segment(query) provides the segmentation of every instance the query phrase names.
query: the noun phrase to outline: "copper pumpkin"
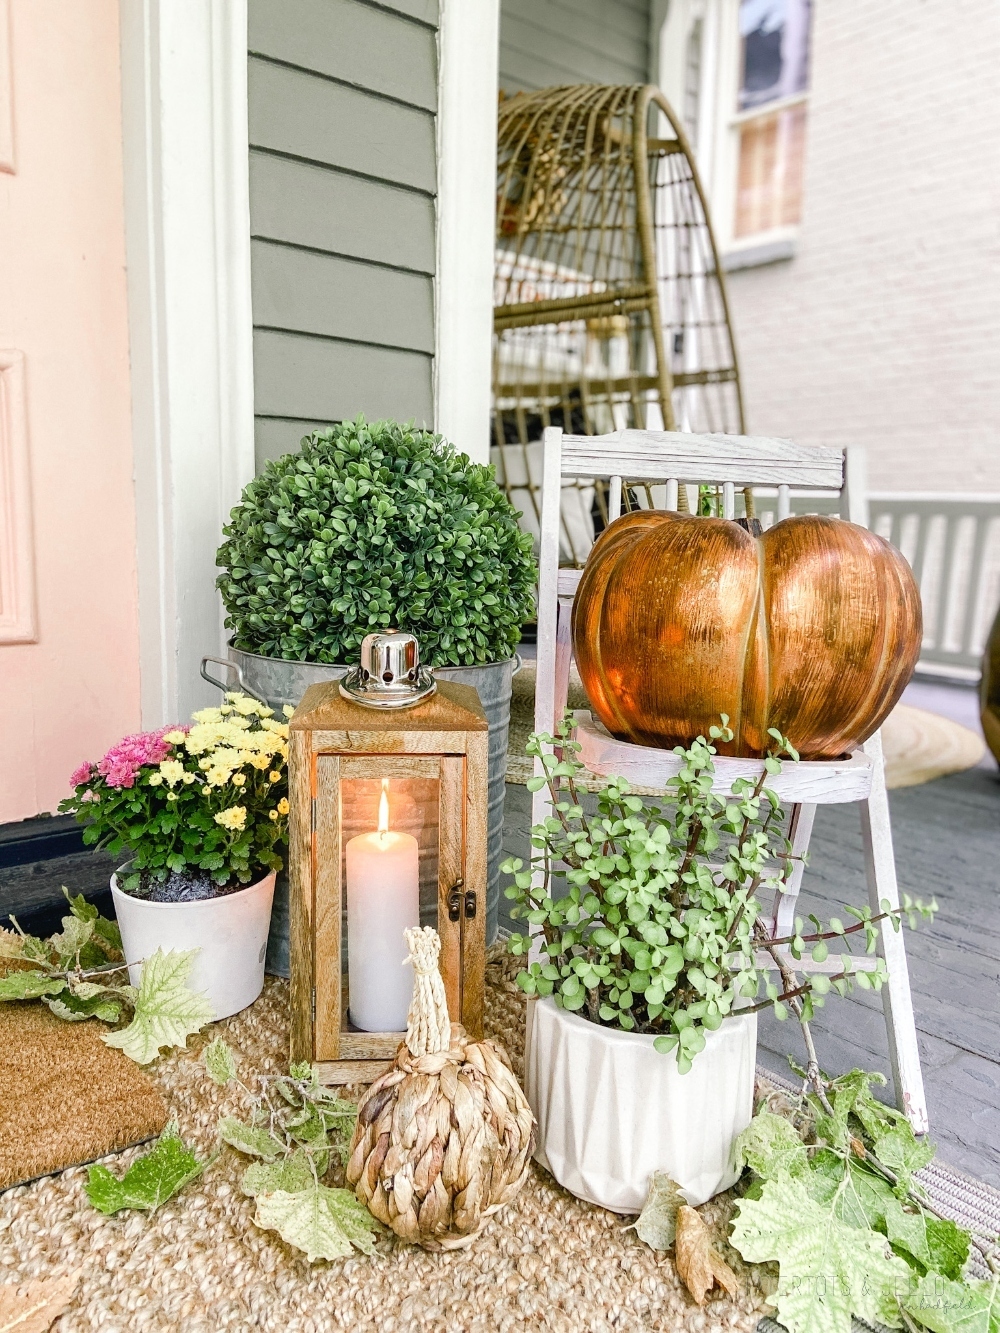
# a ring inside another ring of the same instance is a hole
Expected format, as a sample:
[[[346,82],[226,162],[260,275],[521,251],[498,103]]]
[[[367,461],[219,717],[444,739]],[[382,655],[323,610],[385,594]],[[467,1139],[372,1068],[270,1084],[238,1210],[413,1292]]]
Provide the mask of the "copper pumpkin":
[[[917,662],[922,630],[919,591],[907,562],[893,546],[864,528],[830,517],[796,515],[755,538],[733,521],[640,510],[618,519],[599,537],[588,559],[574,603],[572,627],[575,656],[590,701],[601,722],[618,738],[661,748],[687,743],[728,714],[735,736],[720,752],[753,757],[767,749],[770,726],[788,736],[804,758],[831,758],[848,752],[877,730],[898,699]]]

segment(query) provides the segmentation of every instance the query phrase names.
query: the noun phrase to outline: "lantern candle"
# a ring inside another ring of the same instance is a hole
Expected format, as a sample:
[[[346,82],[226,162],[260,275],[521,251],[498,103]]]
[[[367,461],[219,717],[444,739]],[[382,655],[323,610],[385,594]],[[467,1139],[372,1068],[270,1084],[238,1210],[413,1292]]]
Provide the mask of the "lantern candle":
[[[346,877],[348,929],[349,1010],[351,1022],[362,1031],[393,1032],[405,1030],[413,986],[412,968],[403,966],[407,956],[403,930],[419,927],[418,841],[408,833],[389,831],[388,806],[388,779],[383,779],[379,807],[378,831],[353,837],[346,845]]]

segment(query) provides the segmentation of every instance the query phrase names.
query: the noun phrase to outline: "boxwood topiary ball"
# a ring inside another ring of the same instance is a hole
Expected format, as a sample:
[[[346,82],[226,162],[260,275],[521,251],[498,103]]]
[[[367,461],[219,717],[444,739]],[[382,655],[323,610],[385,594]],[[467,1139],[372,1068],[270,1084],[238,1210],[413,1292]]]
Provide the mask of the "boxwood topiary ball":
[[[368,423],[362,417],[307,435],[299,452],[273,461],[247,486],[226,527],[216,560],[223,572],[217,580],[237,649],[277,658],[325,663],[352,663],[367,632],[392,628],[417,634],[423,660],[431,665],[469,665],[507,659],[520,639],[521,624],[532,611],[536,571],[531,538],[519,530],[516,513],[495,480],[491,467],[474,464],[435,434],[389,421]]]

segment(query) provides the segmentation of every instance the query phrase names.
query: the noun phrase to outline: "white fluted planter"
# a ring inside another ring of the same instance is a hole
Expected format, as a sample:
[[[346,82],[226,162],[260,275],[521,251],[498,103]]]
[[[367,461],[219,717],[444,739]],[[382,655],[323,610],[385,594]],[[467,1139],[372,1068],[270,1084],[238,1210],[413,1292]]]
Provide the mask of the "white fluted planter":
[[[143,900],[118,889],[116,875],[111,878],[112,894],[132,985],[139,985],[142,962],[160,948],[165,951],[198,949],[187,984],[193,992],[206,994],[218,1019],[229,1017],[249,1005],[260,995],[263,985],[265,956],[276,875],[272,872],[257,882],[225,896],[186,903],[160,903]]]
[[[526,1093],[538,1123],[536,1158],[570,1193],[610,1210],[629,1214],[641,1211],[653,1170],[666,1171],[695,1207],[735,1183],[737,1175],[731,1145],[752,1118],[757,1026],[755,1014],[728,1018],[716,1032],[706,1034],[706,1045],[687,1074],[678,1073],[675,1055],[655,1052],[652,1036],[631,1034],[597,1024],[559,1008],[550,998],[529,1002],[525,1071]]]

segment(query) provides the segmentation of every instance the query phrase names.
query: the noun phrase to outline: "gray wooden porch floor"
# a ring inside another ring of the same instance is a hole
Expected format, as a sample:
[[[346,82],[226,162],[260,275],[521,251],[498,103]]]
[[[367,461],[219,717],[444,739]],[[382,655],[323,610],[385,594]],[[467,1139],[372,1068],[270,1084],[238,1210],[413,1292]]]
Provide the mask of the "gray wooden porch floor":
[[[905,935],[932,1136],[943,1161],[1000,1188],[1000,783],[995,770],[980,768],[920,786],[889,792],[900,888],[925,898],[936,896],[940,909],[935,922]],[[859,813],[856,806],[826,806],[818,812],[801,900],[803,910],[827,916],[845,902],[866,903]],[[844,1000],[832,996],[814,1023],[820,1059],[830,1074],[861,1066],[889,1073],[888,1051],[880,998],[861,991]],[[801,1038],[796,1023],[779,1023],[767,1012],[761,1014],[758,1059],[764,1067],[788,1074],[787,1054],[802,1060]],[[507,785],[505,843],[508,854],[526,857],[531,798],[524,787]]]

